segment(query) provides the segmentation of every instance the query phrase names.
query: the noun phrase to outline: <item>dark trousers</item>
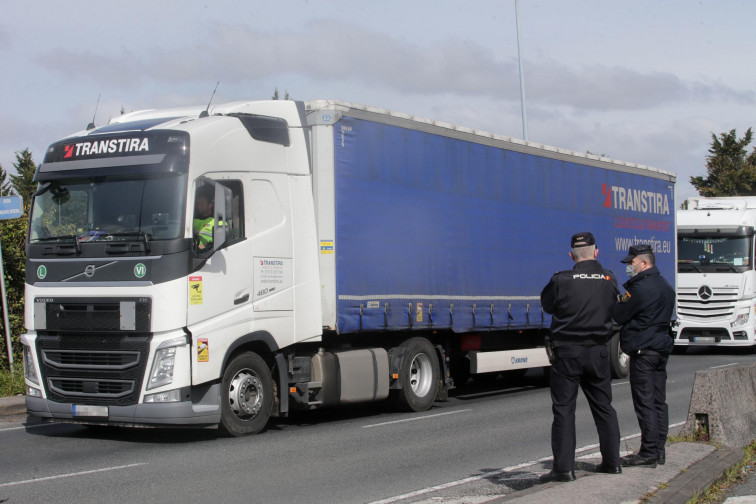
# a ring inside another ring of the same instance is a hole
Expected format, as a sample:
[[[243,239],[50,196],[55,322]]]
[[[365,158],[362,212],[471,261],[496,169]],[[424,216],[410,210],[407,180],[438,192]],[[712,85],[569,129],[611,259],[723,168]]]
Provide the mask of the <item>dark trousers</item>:
[[[559,472],[574,471],[576,442],[575,421],[576,402],[579,387],[581,388],[589,404],[598,433],[603,463],[612,466],[620,466],[619,454],[620,436],[617,415],[611,404],[612,395],[609,362],[609,353],[605,344],[593,346],[561,346],[556,348],[556,359],[552,367],[550,382],[553,416],[551,442],[554,459],[553,470]]]
[[[668,355],[655,352],[650,352],[642,355],[632,354],[630,360],[630,380],[632,396],[634,407],[641,431],[641,445],[638,455],[647,458],[657,458],[665,456],[665,445],[667,437],[669,424],[668,407],[666,401],[666,382],[667,378],[666,367],[668,359]]]

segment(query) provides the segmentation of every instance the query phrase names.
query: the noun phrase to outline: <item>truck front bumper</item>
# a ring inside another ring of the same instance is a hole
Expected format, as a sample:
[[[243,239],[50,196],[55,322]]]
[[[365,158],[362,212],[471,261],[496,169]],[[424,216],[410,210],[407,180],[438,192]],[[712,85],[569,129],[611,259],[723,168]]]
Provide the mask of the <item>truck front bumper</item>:
[[[192,399],[188,401],[159,403],[144,403],[126,406],[94,406],[83,404],[53,402],[47,399],[26,396],[27,414],[51,421],[57,421],[70,423],[122,426],[190,426],[201,427],[219,424],[221,418],[220,395],[220,384],[214,384],[200,392],[192,391],[191,395]]]
[[[753,326],[744,326],[733,328],[728,327],[729,324],[717,324],[705,325],[701,324],[691,325],[687,325],[683,322],[678,326],[674,328],[675,334],[674,344],[678,346],[707,346],[740,347],[752,346],[756,345],[756,339]]]

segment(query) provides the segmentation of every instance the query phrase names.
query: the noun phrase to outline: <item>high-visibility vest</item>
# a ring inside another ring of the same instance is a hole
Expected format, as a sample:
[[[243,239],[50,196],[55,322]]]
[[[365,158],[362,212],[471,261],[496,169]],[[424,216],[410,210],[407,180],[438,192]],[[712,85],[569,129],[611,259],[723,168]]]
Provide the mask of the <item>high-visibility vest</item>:
[[[198,235],[199,244],[206,246],[212,244],[213,240],[213,230],[215,223],[213,216],[203,219],[194,219],[193,224],[193,229]]]

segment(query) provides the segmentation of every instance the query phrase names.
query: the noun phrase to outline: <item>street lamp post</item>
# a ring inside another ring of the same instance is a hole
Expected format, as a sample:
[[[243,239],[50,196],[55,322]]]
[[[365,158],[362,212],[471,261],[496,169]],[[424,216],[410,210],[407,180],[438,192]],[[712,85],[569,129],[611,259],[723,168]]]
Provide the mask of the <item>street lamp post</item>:
[[[525,92],[525,85],[521,49],[520,25],[519,6],[519,0],[515,0],[516,19],[518,48],[518,60],[519,68],[520,86],[521,102],[522,120],[523,136],[525,141],[528,140],[527,117],[526,111]]]

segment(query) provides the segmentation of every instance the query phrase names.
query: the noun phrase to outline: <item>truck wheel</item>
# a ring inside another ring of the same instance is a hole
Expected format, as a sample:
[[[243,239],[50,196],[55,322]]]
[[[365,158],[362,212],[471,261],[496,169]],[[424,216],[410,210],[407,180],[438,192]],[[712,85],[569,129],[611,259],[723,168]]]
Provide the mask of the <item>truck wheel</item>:
[[[628,355],[623,352],[620,346],[620,337],[619,333],[615,333],[608,343],[611,374],[612,378],[619,379],[627,377],[629,373],[630,359]]]
[[[226,433],[231,436],[240,436],[259,433],[265,426],[271,414],[273,402],[273,383],[270,371],[264,360],[258,354],[247,352],[234,357],[226,368],[222,378],[221,428]]]
[[[406,341],[400,345],[406,349],[401,364],[400,374],[402,389],[398,390],[395,398],[398,408],[405,411],[424,411],[430,409],[437,396],[439,385],[439,365],[436,351],[428,340],[424,338],[415,337]]]

